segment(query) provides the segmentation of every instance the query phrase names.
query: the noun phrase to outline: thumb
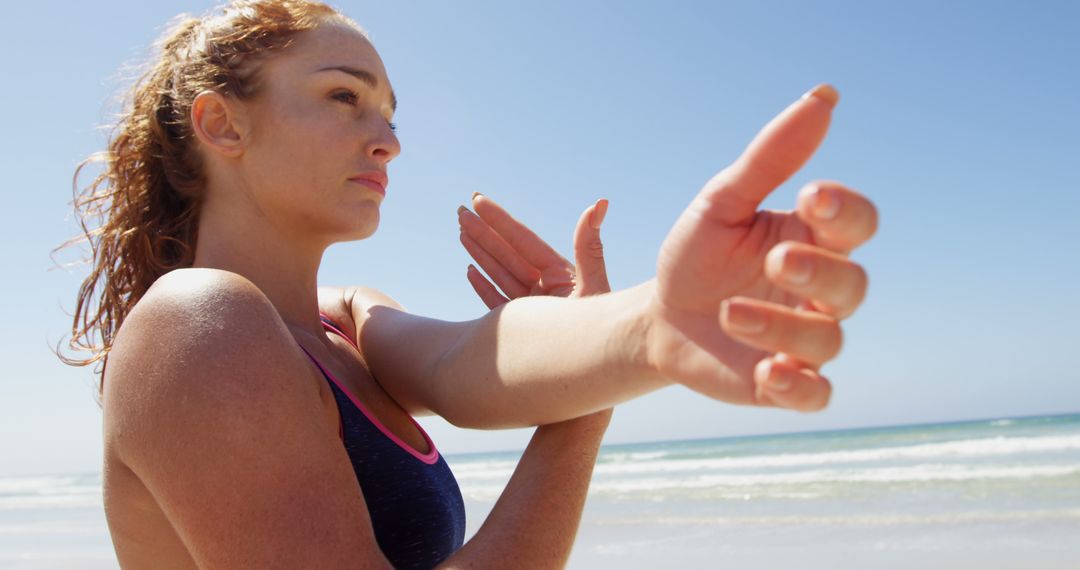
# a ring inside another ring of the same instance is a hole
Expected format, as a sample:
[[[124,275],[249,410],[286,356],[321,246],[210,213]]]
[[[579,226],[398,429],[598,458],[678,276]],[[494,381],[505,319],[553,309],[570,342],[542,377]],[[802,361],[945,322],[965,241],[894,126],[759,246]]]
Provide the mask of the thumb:
[[[830,121],[832,111],[839,97],[837,91],[826,83],[813,89],[783,111],[762,129],[739,158],[707,183],[699,196],[706,206],[706,216],[730,226],[744,223],[752,218],[765,197],[802,167],[810,158],[825,137]]]
[[[607,276],[602,243],[600,237],[600,227],[607,213],[608,203],[607,199],[601,199],[584,211],[577,224],[574,236],[574,250],[577,276],[575,292],[575,296],[586,296],[610,292],[611,288]]]

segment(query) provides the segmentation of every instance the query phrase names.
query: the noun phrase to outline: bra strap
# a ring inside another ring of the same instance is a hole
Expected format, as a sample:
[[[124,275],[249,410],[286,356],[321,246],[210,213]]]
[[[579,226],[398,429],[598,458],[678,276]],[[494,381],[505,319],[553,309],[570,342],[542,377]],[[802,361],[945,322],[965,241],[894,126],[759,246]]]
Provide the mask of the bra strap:
[[[344,339],[359,352],[361,352],[355,341],[348,336],[339,325],[324,313],[320,313],[321,321],[325,329],[331,331]]]

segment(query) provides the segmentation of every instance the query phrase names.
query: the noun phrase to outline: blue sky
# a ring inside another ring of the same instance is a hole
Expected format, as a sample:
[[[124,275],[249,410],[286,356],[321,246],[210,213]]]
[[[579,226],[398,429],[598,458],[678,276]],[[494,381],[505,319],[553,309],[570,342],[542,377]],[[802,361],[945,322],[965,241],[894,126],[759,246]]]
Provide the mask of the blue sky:
[[[1076,351],[1080,265],[1080,76],[1077,72],[1079,4],[1072,2],[684,2],[554,3],[337,3],[368,29],[386,64],[401,105],[396,120],[405,151],[393,164],[381,228],[373,239],[332,247],[320,275],[325,284],[363,284],[382,289],[416,313],[452,320],[475,318],[485,310],[464,279],[467,256],[457,242],[456,208],[476,190],[496,198],[562,251],[569,252],[572,227],[582,207],[603,196],[612,202],[604,230],[611,281],[619,289],[650,278],[662,237],[702,183],[736,156],[762,124],[805,90],[826,80],[842,91],[830,136],[806,168],[765,202],[768,208],[790,208],[799,186],[816,178],[837,178],[873,198],[882,214],[879,235],[853,256],[871,273],[871,288],[863,309],[847,323],[844,353],[823,370],[836,384],[833,404],[819,414],[738,408],[704,399],[675,386],[619,408],[605,441],[617,443],[1080,411],[1080,376],[1067,356]],[[0,158],[6,177],[2,251],[6,266],[0,334],[0,475],[99,469],[101,413],[93,401],[91,372],[62,366],[49,351],[67,331],[76,289],[86,270],[50,270],[49,250],[77,231],[69,207],[73,166],[105,144],[102,130],[124,85],[122,65],[139,61],[166,21],[180,11],[202,13],[212,2],[162,3],[101,1],[46,11],[25,2],[5,10],[11,24],[0,40],[5,78],[0,100],[6,113]],[[521,447],[528,433],[462,432],[436,420],[423,421],[446,453]]]

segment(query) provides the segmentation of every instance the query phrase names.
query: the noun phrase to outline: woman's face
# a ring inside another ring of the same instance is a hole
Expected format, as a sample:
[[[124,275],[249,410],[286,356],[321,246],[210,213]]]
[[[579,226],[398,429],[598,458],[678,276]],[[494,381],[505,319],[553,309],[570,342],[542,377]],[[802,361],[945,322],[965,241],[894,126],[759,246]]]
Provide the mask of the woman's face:
[[[329,242],[369,237],[378,226],[380,205],[385,196],[387,164],[401,152],[391,122],[397,104],[381,60],[371,44],[356,30],[344,24],[328,23],[297,36],[292,46],[260,62],[258,94],[246,107],[252,131],[241,161],[246,186],[260,211],[277,229],[296,237],[315,237]]]

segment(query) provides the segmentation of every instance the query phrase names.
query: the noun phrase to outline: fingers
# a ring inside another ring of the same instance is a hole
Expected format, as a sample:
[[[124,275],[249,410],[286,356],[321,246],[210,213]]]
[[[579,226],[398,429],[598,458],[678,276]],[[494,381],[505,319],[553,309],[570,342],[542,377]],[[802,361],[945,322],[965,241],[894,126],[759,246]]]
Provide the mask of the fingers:
[[[474,290],[490,310],[505,303],[509,302],[509,299],[500,294],[493,284],[484,277],[476,267],[470,264],[467,270],[467,278]]]
[[[832,391],[831,383],[815,371],[800,365],[800,363],[777,358],[765,358],[756,365],[754,372],[757,400],[760,404],[776,406],[806,412],[818,411],[824,408],[830,400]]]
[[[785,353],[814,367],[834,358],[839,352],[842,345],[842,334],[838,321],[834,318],[819,312],[797,310],[764,301],[743,297],[731,297],[721,304],[720,323],[725,332],[740,342],[768,352]]]
[[[611,290],[607,276],[602,243],[600,237],[600,228],[608,210],[608,203],[607,199],[601,199],[584,211],[576,226],[574,237],[574,248],[577,273],[575,293],[579,296],[585,296],[609,292]]]
[[[828,181],[819,181],[807,185],[798,195],[796,210],[798,217],[812,229],[815,243],[823,247],[842,253],[847,253],[869,240],[877,230],[878,216],[875,206],[864,196],[836,182]]]
[[[483,220],[463,206],[458,209],[459,224],[464,235],[468,236],[474,244],[483,250],[486,254],[482,260],[470,248],[469,252],[485,271],[494,278],[495,265],[499,266],[497,271],[510,273],[519,284],[533,284],[540,278],[540,272],[523,257],[516,248],[509,244]],[[527,285],[524,290],[529,291]],[[502,283],[497,281],[501,288]],[[504,288],[506,292],[511,292]]]
[[[783,111],[764,127],[735,162],[708,182],[698,198],[706,217],[727,225],[738,225],[751,220],[762,200],[771,192],[796,172],[812,155],[824,138],[828,128],[832,110],[840,97],[835,89],[823,83],[813,89]]]
[[[474,193],[473,204],[478,217],[473,218],[474,223],[483,227],[489,240],[493,241],[488,251],[510,269],[521,283],[529,286],[529,294],[544,294],[567,296],[574,290],[574,269],[572,265],[525,225],[515,219],[497,203],[482,194]],[[507,265],[511,260],[515,265]]]
[[[460,236],[461,243],[469,253],[508,297],[512,299],[530,294],[530,287],[523,284],[501,263],[497,260],[483,247],[467,233],[463,230]]]
[[[784,290],[811,301],[811,307],[840,319],[850,316],[864,300],[868,283],[867,275],[864,269],[844,255],[811,245],[788,241],[773,247],[766,256],[764,266],[766,276]]]
[[[543,240],[522,223],[518,221],[492,199],[479,193],[474,193],[472,203],[475,212],[490,228],[528,263],[533,267],[539,268],[565,264],[565,260]]]

